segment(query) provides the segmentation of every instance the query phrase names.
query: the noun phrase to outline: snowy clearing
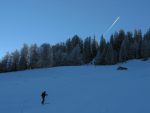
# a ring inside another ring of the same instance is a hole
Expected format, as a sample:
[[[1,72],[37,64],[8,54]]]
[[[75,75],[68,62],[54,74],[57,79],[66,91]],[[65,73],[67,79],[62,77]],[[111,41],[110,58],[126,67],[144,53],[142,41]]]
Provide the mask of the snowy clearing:
[[[0,113],[150,113],[150,61],[145,62],[138,60],[133,60],[121,65],[129,68],[127,71],[116,70],[119,65],[109,66],[95,66],[97,67],[91,65],[87,66],[80,66],[58,67],[46,69],[37,69],[33,70],[16,72],[0,74]],[[41,99],[40,95],[43,90],[46,90],[48,94],[48,97],[46,97],[46,104],[41,106]]]

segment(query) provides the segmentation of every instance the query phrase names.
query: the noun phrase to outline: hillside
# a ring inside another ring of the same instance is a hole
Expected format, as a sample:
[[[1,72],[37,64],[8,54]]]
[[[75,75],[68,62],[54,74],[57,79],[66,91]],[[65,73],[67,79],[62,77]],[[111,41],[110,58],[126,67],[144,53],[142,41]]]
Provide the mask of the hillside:
[[[91,66],[93,65],[77,66],[59,67],[44,69],[38,69],[26,71],[15,72],[0,74],[0,87],[1,91],[0,96],[0,113],[150,113],[150,73],[150,61],[145,62],[138,60],[129,61],[121,65],[128,67],[128,71],[120,71],[116,70],[119,64],[111,66]],[[41,105],[41,99],[40,95],[43,90],[46,90],[48,94],[45,105]]]

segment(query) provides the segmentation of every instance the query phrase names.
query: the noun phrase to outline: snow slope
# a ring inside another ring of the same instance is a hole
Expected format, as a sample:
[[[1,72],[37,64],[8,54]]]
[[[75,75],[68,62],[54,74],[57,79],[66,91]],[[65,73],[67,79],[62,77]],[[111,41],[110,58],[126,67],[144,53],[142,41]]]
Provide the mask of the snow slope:
[[[150,113],[150,61],[146,61],[146,62],[134,60],[124,64],[122,64],[130,69],[127,71],[119,71],[115,69],[119,66],[118,65],[110,66],[82,66],[62,67],[58,67],[46,69],[39,69],[27,71],[14,72],[10,73],[0,74],[0,113]],[[46,104],[41,106],[41,99],[40,95],[43,90],[46,90],[49,95],[46,99]]]

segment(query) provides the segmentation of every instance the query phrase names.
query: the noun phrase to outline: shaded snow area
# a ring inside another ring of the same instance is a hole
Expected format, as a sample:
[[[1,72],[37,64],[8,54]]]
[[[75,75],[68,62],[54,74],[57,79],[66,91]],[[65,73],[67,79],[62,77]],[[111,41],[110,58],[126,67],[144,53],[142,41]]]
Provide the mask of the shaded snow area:
[[[87,66],[80,66],[58,67],[46,69],[38,69],[27,71],[14,72],[10,73],[0,74],[0,113],[150,113],[150,61],[145,62],[136,60],[133,60],[120,65],[129,68],[127,71],[123,70],[117,70],[117,67],[120,66],[119,64],[112,66],[95,66],[97,67],[91,65]],[[45,104],[41,106],[41,92],[46,90],[48,94]]]

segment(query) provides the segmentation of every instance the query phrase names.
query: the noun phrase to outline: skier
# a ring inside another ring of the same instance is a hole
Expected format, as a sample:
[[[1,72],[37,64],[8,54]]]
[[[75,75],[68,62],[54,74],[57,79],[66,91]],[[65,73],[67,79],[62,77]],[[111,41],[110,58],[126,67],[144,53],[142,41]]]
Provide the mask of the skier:
[[[43,91],[41,95],[42,99],[42,102],[40,103],[44,104],[45,100],[45,97],[49,95],[46,93],[46,91],[44,91],[44,93]]]

